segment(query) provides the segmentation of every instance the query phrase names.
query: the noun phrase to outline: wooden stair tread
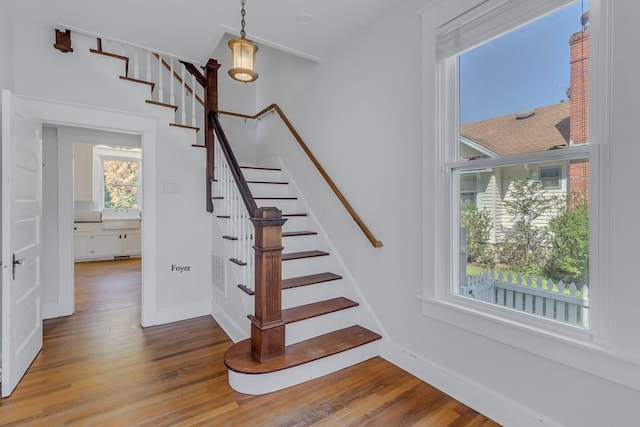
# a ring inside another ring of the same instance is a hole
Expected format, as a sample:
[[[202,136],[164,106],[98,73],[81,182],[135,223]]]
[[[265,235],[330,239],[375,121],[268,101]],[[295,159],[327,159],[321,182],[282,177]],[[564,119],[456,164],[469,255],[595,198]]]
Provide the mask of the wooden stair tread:
[[[282,232],[282,237],[286,237],[303,236],[317,235],[319,233],[312,231],[292,231],[288,232]]]
[[[238,342],[227,350],[224,357],[225,365],[232,371],[248,374],[262,374],[274,372],[293,367],[334,355],[381,339],[380,335],[361,326],[355,325],[303,341],[286,347],[284,355],[260,363],[253,360],[251,356],[251,348],[250,339]]]
[[[282,170],[279,168],[262,167],[256,166],[240,166],[241,169],[246,169],[261,170],[280,171]]]
[[[146,100],[146,103],[150,104],[164,107],[173,109],[176,112],[179,107],[176,105],[170,104],[156,101],[152,100]]]
[[[250,181],[245,181],[249,184],[271,184],[286,185],[290,184],[288,182],[280,181],[262,181],[248,180]]]
[[[125,56],[120,55],[107,52],[100,50],[94,49],[90,49],[90,52],[110,57],[123,60],[128,62],[129,58]]]
[[[329,253],[321,251],[315,250],[310,251],[294,252],[290,253],[282,254],[282,261],[294,260],[299,259],[317,257],[324,256],[328,256]]]
[[[170,123],[170,127],[171,126],[182,128],[195,130],[197,133],[200,129],[199,127],[187,125],[175,123]]]
[[[282,310],[282,317],[286,325],[287,324],[312,318],[342,310],[358,306],[359,304],[356,302],[343,297],[339,297],[331,299],[317,302]]]
[[[120,78],[120,79],[136,83],[144,84],[150,86],[151,90],[153,91],[156,83],[148,81],[139,79],[137,79],[121,75]]]
[[[235,241],[239,239],[238,238],[234,236],[227,235],[223,235],[222,238],[227,240],[231,240]]]
[[[253,198],[256,200],[297,200],[297,197],[293,196],[277,196],[273,197],[267,196],[258,196]]]
[[[282,214],[283,217],[305,217],[309,215],[306,213],[285,213],[287,214]]]
[[[282,280],[282,289],[289,289],[304,286],[342,279],[342,276],[328,272],[324,272],[326,273],[321,273],[304,276],[295,277]]]

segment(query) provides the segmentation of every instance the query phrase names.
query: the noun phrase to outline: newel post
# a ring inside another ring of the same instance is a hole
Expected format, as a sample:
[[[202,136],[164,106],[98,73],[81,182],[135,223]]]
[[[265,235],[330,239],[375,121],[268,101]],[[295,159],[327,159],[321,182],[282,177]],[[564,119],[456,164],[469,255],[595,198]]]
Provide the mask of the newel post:
[[[206,83],[205,90],[205,104],[204,113],[206,160],[206,207],[208,212],[213,212],[214,209],[212,197],[212,184],[214,180],[214,134],[213,129],[209,120],[209,112],[218,113],[218,85],[217,72],[221,65],[215,59],[209,59],[206,65],[205,72]]]
[[[251,220],[255,228],[255,304],[254,315],[249,317],[251,321],[251,353],[254,360],[261,362],[284,354],[285,342],[285,326],[282,317],[281,281],[282,271],[282,226],[286,220],[282,216],[282,212],[274,207],[264,207],[257,210]]]

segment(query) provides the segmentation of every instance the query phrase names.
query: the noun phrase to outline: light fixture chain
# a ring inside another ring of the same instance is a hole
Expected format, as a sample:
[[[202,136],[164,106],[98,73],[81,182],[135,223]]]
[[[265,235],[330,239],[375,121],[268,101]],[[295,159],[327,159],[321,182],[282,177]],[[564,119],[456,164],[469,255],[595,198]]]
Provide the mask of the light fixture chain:
[[[241,23],[241,36],[242,38],[246,38],[245,25],[245,13],[246,15],[245,8],[245,0],[241,0],[241,6],[242,4],[241,13],[241,18],[242,16]]]

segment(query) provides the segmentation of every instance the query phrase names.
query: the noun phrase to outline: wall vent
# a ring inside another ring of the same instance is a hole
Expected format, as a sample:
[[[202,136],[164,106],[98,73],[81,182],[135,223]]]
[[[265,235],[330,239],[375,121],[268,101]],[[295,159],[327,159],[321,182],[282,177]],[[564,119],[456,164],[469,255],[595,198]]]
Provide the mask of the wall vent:
[[[226,298],[227,296],[227,267],[228,263],[226,258],[213,253],[212,254],[212,286],[215,292],[217,292],[221,295]]]

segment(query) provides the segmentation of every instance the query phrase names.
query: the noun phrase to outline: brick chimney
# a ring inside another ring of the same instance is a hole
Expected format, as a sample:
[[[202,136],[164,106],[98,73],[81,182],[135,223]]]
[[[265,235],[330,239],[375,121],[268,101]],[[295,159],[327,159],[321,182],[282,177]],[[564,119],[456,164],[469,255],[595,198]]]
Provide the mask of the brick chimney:
[[[589,31],[588,26],[589,14],[588,10],[582,15],[581,20],[583,30],[572,35],[569,41],[570,47],[570,145],[584,144],[588,142],[588,85]],[[569,196],[580,194],[588,195],[589,181],[589,164],[587,160],[571,160],[569,167]],[[575,203],[572,199],[571,204]]]

